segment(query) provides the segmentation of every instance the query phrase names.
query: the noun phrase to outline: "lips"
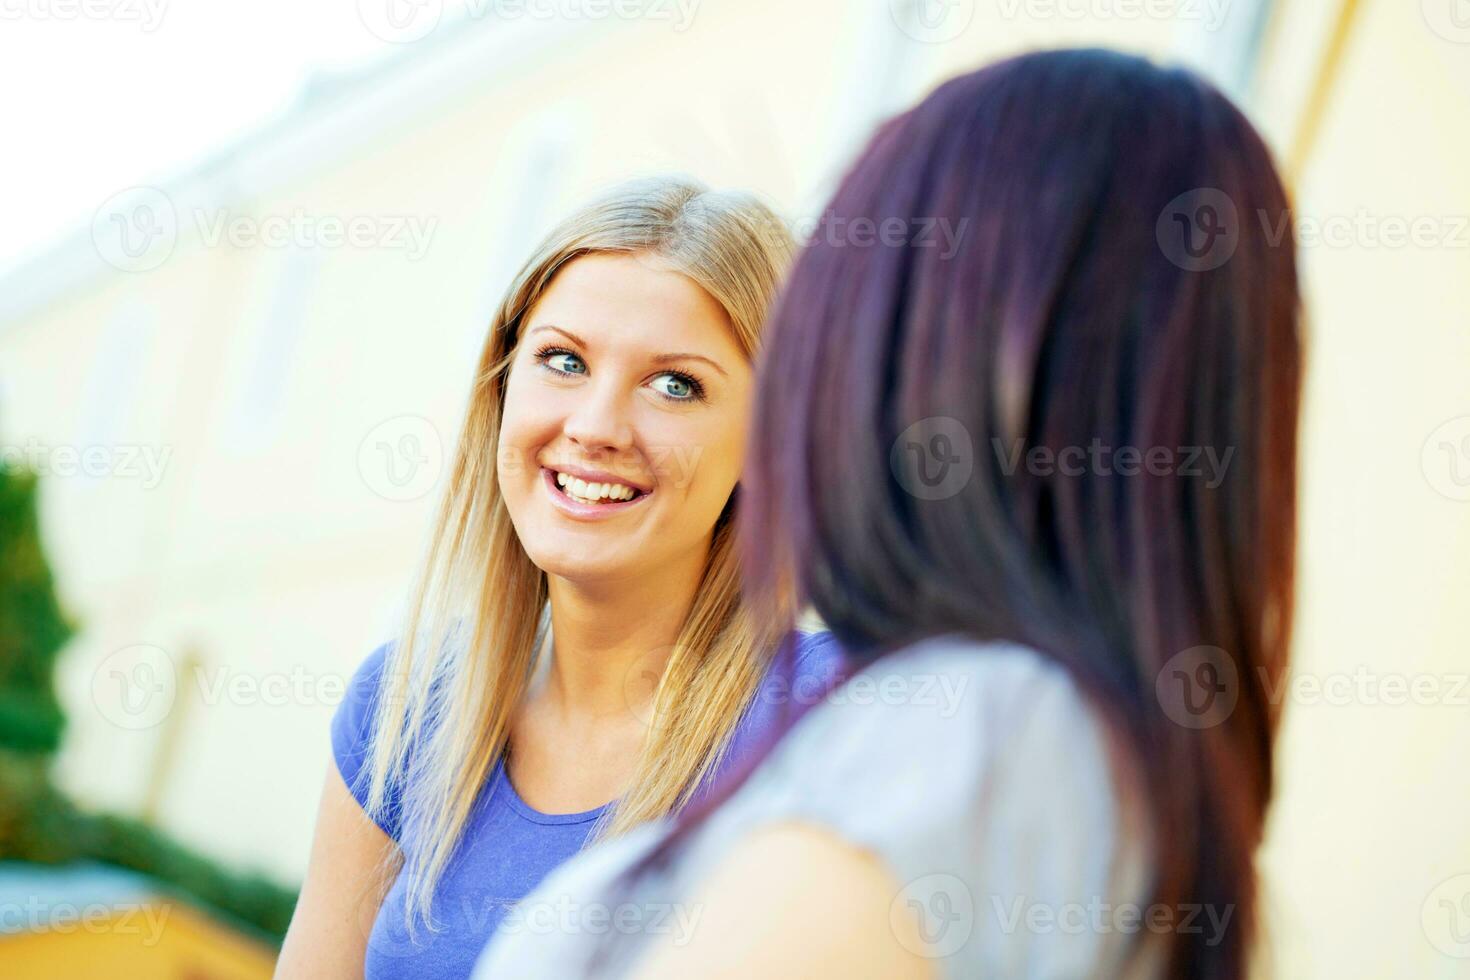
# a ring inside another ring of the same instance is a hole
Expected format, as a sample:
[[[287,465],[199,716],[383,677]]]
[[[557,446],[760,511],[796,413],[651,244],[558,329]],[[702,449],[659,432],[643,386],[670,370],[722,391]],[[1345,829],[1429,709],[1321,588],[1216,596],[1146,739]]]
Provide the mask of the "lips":
[[[563,471],[541,468],[542,483],[556,508],[568,516],[577,519],[595,519],[614,515],[626,509],[641,506],[653,491],[641,491],[625,484],[611,484],[599,483],[591,485],[579,478],[571,477]],[[579,495],[578,486],[581,494],[592,494],[595,485],[597,497]],[[616,492],[619,486],[623,492]]]
[[[584,467],[559,465],[545,467],[554,473],[568,478],[568,481],[579,480],[588,485],[608,485],[625,487],[634,491],[635,495],[651,492],[652,487],[642,480]]]

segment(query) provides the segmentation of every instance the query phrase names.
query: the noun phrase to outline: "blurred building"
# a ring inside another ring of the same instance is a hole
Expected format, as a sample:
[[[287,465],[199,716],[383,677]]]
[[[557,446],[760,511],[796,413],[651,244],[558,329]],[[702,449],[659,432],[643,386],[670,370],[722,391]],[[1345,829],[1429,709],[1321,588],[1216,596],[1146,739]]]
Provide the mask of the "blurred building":
[[[445,22],[364,18],[394,44],[392,57],[358,76],[320,78],[287,116],[191,170],[98,202],[94,224],[0,281],[0,446],[42,469],[46,538],[66,601],[84,627],[62,668],[71,726],[60,777],[80,799],[152,816],[178,836],[228,860],[299,877],[329,752],[326,727],[347,675],[388,630],[419,553],[489,313],[539,233],[579,199],[623,177],[671,169],[759,192],[795,220],[814,214],[875,123],[952,74],[1019,50],[1094,42],[1201,65],[1241,100],[1272,140],[1297,189],[1312,325],[1306,431],[1298,668],[1305,674],[1445,675],[1466,669],[1470,534],[1470,233],[1455,222],[1469,213],[1470,97],[1470,18],[1455,18],[1457,0],[1152,0],[806,0],[650,4],[644,17],[510,17],[492,3]],[[1283,976],[1448,976],[1454,963],[1435,941],[1436,885],[1470,869],[1470,843],[1461,829],[1470,791],[1454,766],[1467,743],[1467,711],[1450,707],[1313,701],[1293,688],[1268,865],[1277,961]],[[1385,226],[1421,220],[1422,236],[1386,245]]]

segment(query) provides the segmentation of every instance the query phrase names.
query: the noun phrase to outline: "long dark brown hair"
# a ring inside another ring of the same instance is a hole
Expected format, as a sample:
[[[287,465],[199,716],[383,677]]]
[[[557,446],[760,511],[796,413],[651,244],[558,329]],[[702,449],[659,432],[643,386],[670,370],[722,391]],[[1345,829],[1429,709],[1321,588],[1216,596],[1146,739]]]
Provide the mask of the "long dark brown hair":
[[[1065,669],[1092,701],[1120,748],[1126,772],[1153,829],[1154,903],[1196,903],[1234,912],[1224,940],[1178,929],[1165,938],[1168,975],[1233,979],[1246,973],[1256,896],[1254,861],[1272,788],[1276,712],[1268,695],[1285,668],[1293,602],[1297,429],[1302,354],[1293,239],[1267,235],[1287,212],[1287,198],[1260,136],[1226,97],[1192,74],[1110,52],[1090,50],[1023,55],[951,81],[881,130],[844,179],[778,302],[759,367],[758,411],[743,487],[739,532],[750,598],[777,617],[809,602],[837,635],[856,669],[921,638],[952,632],[1027,645]],[[1166,695],[1178,659],[1189,670],[1207,667],[1230,705],[1199,721]],[[736,788],[734,782],[682,815],[674,832],[636,873],[669,860],[704,817]],[[907,236],[858,240],[861,219]],[[960,468],[947,489],[942,465]]]

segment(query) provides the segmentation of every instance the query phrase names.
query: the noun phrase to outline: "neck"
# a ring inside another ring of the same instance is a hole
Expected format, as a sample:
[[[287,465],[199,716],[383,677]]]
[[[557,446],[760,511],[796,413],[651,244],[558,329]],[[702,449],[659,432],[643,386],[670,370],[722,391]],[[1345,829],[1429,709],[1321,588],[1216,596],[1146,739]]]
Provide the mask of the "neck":
[[[661,675],[694,602],[708,554],[706,549],[693,552],[686,558],[665,563],[655,570],[597,580],[571,579],[553,575],[548,577],[553,646],[543,692],[563,712],[588,717],[626,717],[644,707]]]

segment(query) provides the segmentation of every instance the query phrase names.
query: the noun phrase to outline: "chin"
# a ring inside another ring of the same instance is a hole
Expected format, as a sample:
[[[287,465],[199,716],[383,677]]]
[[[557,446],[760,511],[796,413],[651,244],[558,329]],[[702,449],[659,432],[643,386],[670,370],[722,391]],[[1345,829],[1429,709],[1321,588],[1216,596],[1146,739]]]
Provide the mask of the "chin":
[[[569,542],[566,548],[541,548],[534,552],[528,550],[528,554],[534,564],[546,574],[573,581],[598,579],[619,574],[627,566],[626,562],[607,556],[595,558],[586,554],[585,548],[579,548],[575,542]]]

